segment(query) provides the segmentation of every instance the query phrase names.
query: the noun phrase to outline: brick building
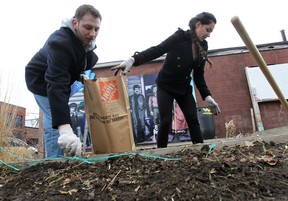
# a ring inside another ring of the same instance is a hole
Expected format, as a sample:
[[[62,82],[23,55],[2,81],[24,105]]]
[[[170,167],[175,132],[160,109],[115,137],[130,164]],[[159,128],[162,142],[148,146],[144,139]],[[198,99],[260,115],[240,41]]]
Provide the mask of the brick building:
[[[258,65],[245,46],[241,47],[236,47],[212,50],[207,53],[213,64],[213,69],[206,68],[205,75],[207,84],[212,93],[213,98],[217,101],[221,109],[222,113],[218,116],[213,117],[215,125],[215,133],[218,138],[225,137],[225,122],[233,120],[238,133],[250,133],[254,130],[252,121],[256,122],[251,115],[251,109],[253,106],[245,72],[245,67],[257,67]],[[17,108],[17,114],[15,128],[15,135],[24,141],[38,148],[39,152],[44,154],[43,137],[43,129],[41,112],[38,122],[39,122],[39,127],[25,127],[25,122],[26,108],[11,105],[10,113]],[[281,107],[280,101],[275,100],[273,101],[259,102],[258,104],[264,129],[269,129],[284,126],[288,124],[288,113],[285,109]],[[282,64],[288,63],[288,42],[271,43],[257,46],[261,54],[267,65]],[[158,73],[162,66],[165,55],[155,60],[137,67],[132,68],[128,76],[143,74],[153,74]],[[121,61],[100,63],[95,66],[93,70],[98,77],[114,76],[110,69],[110,67],[120,64]],[[197,89],[196,94],[197,103],[199,107],[206,107],[205,103],[201,98]],[[0,102],[0,107],[6,103]]]
[[[44,156],[44,135],[43,120],[43,116],[41,112],[39,110],[39,118],[37,119],[38,125],[34,127],[31,127],[25,126],[24,131],[23,140],[27,142],[30,145],[32,145],[36,147],[39,151],[40,154],[41,152]]]
[[[255,119],[251,113],[251,109],[253,106],[245,72],[245,67],[257,67],[258,65],[246,47],[236,47],[221,49],[217,49],[209,51],[208,54],[213,63],[213,68],[209,69],[207,65],[205,72],[205,76],[207,84],[212,93],[213,98],[218,102],[222,112],[219,116],[214,116],[215,130],[216,136],[220,138],[225,136],[226,131],[225,126],[225,122],[233,120],[236,127],[236,132],[245,134],[253,132],[253,124],[255,123]],[[273,101],[259,102],[258,104],[264,129],[269,129],[284,126],[288,124],[288,113],[278,100]],[[267,65],[281,64],[288,63],[288,42],[284,41],[282,42],[257,45],[257,47]],[[158,73],[162,66],[165,56],[165,55],[155,60],[137,67],[131,68],[128,76],[143,74],[151,74]],[[115,62],[99,63],[93,69],[97,76],[100,77],[113,76],[113,73],[110,69],[110,67],[120,64],[120,60]],[[196,98],[199,107],[205,107],[206,105],[199,95],[198,90],[196,90]]]
[[[7,124],[2,126],[7,126],[12,129],[11,130],[15,136],[16,137],[21,139],[23,135],[23,129],[25,126],[25,120],[26,108],[20,107],[10,104],[4,102],[0,102],[1,120],[3,120],[3,124]],[[11,131],[10,130],[8,131],[7,129],[7,132]]]
[[[39,126],[35,127],[25,127],[26,108],[3,102],[0,102],[1,116],[6,119],[7,119],[7,124],[11,129],[14,136],[22,140],[28,144],[37,148],[40,153],[44,153],[43,138],[43,128],[42,124],[41,115],[40,114]]]

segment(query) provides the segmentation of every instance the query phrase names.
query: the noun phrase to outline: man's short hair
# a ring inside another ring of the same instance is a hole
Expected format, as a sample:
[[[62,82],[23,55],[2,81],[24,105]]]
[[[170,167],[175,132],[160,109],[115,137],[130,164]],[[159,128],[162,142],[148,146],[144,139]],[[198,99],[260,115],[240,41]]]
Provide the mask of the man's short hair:
[[[141,88],[139,84],[138,86],[137,84],[133,86],[133,90],[137,89],[138,87],[140,89]]]
[[[91,5],[85,4],[80,6],[79,6],[76,11],[74,17],[75,18],[78,20],[81,20],[85,14],[89,13],[95,17],[100,19],[100,21],[102,21],[102,17],[99,11]]]

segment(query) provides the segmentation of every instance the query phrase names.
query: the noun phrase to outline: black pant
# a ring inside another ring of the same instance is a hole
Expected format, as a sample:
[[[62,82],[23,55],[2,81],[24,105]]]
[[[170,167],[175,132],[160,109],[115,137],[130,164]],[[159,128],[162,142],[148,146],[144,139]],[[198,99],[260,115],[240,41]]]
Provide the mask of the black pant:
[[[190,136],[193,144],[198,143],[203,143],[203,139],[197,115],[197,110],[195,100],[191,92],[184,95],[172,94],[165,91],[158,87],[157,92],[157,96],[158,106],[160,118],[160,123],[158,132],[157,147],[162,148],[167,147],[168,141],[169,128],[171,127],[172,121],[172,111],[174,98],[176,100],[183,113],[185,117],[186,122],[189,128]]]

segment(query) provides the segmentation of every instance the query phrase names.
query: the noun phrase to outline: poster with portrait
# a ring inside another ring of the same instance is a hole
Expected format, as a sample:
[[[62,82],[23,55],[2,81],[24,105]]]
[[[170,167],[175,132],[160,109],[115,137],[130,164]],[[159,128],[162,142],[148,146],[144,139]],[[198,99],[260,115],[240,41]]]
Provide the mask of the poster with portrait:
[[[82,143],[85,144],[86,148],[89,149],[91,148],[91,141],[90,134],[86,126],[86,118],[84,106],[84,87],[83,83],[79,81],[75,81],[72,85],[71,88],[71,92],[69,100],[70,116],[71,122],[71,126],[75,135],[77,135],[80,139]],[[85,70],[85,74],[92,79],[93,79],[95,75],[91,70],[87,70],[86,72]],[[84,143],[84,135],[86,129],[87,131],[86,142]]]
[[[83,144],[85,127],[86,122],[86,118],[84,106],[84,93],[83,88],[81,88],[74,94],[70,97],[69,102],[70,113],[71,125],[72,128],[74,133],[79,137]],[[86,146],[88,149],[91,145],[91,142],[89,133],[88,133],[86,142]]]
[[[146,74],[142,75],[129,76],[127,77],[129,101],[132,121],[135,144],[139,144],[156,143],[159,124],[159,113],[156,94],[157,92],[157,86],[155,83],[156,77],[157,79],[157,74]],[[175,101],[174,105],[173,110],[172,124],[170,129],[168,141],[171,142],[177,142],[186,141],[190,140],[190,137],[187,125],[183,114],[177,103]]]

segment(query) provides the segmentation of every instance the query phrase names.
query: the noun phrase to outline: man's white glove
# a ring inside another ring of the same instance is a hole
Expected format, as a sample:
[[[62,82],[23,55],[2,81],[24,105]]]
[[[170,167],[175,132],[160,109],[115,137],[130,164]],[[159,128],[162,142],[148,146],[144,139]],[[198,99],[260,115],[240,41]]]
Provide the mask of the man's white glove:
[[[209,95],[209,96],[206,97],[205,100],[208,106],[211,110],[214,115],[216,115],[220,113],[221,111],[218,105],[213,98]]]
[[[77,156],[81,156],[81,142],[79,138],[74,134],[70,124],[63,124],[65,125],[61,125],[58,127],[59,133],[58,143],[60,147],[61,148],[65,151],[64,152],[68,153],[72,156],[76,155]]]
[[[111,68],[111,70],[116,70],[116,71],[115,75],[117,75],[117,74],[119,70],[123,70],[123,74],[126,75],[129,71],[130,69],[133,65],[135,61],[136,60],[132,57],[129,57],[129,58],[121,62],[121,64],[117,66]]]

